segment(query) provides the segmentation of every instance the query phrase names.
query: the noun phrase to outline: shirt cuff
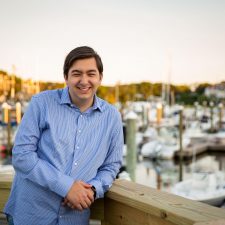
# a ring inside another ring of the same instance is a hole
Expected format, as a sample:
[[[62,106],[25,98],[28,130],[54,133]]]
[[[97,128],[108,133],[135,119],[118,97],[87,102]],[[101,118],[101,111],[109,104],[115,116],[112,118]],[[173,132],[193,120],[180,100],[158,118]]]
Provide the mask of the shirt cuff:
[[[98,181],[93,179],[94,180],[90,180],[88,183],[95,187],[96,191],[96,198],[94,199],[103,198],[104,197],[104,193],[101,182]]]
[[[63,176],[63,178],[62,176],[58,182],[57,182],[55,186],[54,191],[55,192],[61,196],[63,197],[67,197],[66,196],[72,186],[74,182],[73,178],[72,178],[69,176]]]

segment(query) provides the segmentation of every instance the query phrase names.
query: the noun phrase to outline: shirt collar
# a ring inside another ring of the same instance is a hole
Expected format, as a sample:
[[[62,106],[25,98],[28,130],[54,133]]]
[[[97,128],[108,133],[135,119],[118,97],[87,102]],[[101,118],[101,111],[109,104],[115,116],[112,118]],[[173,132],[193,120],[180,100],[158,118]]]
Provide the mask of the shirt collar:
[[[102,108],[100,100],[95,93],[94,98],[94,103],[92,107],[94,109],[99,109],[102,113]]]
[[[60,104],[70,104],[68,105],[74,104],[71,101],[69,94],[69,88],[67,87],[63,89],[62,88],[61,101],[60,99]],[[94,110],[99,109],[102,113],[102,108],[100,100],[96,95],[95,93],[94,98],[94,103],[92,107],[90,107]]]
[[[62,89],[61,100],[60,99],[60,104],[67,104],[71,105],[72,103],[70,99],[69,92],[69,90],[67,86],[66,88]]]

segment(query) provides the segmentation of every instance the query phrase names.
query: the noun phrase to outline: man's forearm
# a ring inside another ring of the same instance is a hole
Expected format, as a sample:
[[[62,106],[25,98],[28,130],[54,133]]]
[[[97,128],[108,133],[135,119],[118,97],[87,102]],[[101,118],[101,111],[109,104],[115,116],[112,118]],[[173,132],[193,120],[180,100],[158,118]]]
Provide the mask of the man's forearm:
[[[47,188],[54,192],[63,197],[65,197],[74,182],[74,179],[58,170],[48,162],[45,160],[38,158],[37,153],[35,152],[29,152],[19,151],[17,148],[17,153],[13,155],[13,165],[15,169],[20,176],[28,179],[35,183]]]

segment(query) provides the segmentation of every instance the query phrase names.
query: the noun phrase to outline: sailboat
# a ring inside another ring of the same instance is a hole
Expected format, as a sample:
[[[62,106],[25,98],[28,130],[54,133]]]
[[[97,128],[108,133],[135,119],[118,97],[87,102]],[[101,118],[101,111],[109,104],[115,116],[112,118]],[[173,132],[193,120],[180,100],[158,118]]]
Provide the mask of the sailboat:
[[[223,174],[221,170],[216,172],[206,172],[194,173],[192,177],[192,178],[182,181],[178,183],[173,187],[171,191],[173,194],[181,196],[190,199],[202,202],[210,205],[217,206],[221,206],[223,203],[225,199],[225,179],[224,172]]]

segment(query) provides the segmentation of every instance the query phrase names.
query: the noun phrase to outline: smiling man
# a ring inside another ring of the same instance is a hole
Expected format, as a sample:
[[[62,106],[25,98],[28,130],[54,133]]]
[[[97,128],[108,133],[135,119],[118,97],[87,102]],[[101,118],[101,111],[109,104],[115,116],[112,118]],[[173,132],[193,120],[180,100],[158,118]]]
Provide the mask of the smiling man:
[[[83,46],[74,49],[67,56],[64,63],[64,76],[67,87],[63,89],[42,92],[33,97],[18,130],[13,149],[13,165],[16,171],[9,199],[5,207],[5,211],[9,224],[19,225],[23,224],[36,225],[89,225],[89,208],[95,199],[103,197],[105,192],[109,189],[118,172],[122,162],[122,152],[123,142],[122,125],[120,115],[114,107],[96,96],[96,92],[101,83],[103,76],[103,66],[100,56],[90,47]]]

